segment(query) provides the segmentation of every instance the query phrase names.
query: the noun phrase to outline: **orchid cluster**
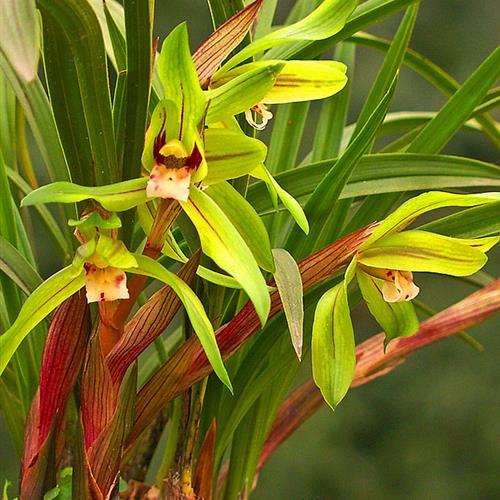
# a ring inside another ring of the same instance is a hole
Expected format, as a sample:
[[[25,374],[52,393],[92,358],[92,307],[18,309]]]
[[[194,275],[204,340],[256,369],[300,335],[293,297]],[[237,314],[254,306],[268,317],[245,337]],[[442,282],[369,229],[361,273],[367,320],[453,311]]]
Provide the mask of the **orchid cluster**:
[[[163,41],[160,52],[151,56],[141,124],[137,122],[134,166],[126,171],[117,147],[113,153],[119,165],[113,175],[100,177],[93,170],[96,186],[85,176],[76,183],[60,180],[26,192],[21,207],[58,203],[77,206],[80,217],[64,212],[78,244],[69,233],[66,267],[30,289],[17,317],[0,338],[0,376],[26,337],[56,309],[44,349],[40,387],[31,407],[23,457],[21,498],[39,498],[50,439],[57,434],[71,392],[79,380],[76,426],[82,426],[82,461],[90,498],[111,498],[117,487],[120,463],[169,402],[202,380],[200,391],[181,409],[176,406],[171,413],[195,441],[205,390],[214,392],[217,404],[208,410],[223,416],[218,421],[210,412],[203,423],[206,439],[200,447],[189,441],[181,451],[191,463],[194,450],[206,459],[209,492],[195,497],[212,498],[213,468],[222,464],[231,438],[246,413],[231,412],[234,374],[236,390],[254,385],[255,378],[263,377],[270,388],[281,376],[275,369],[289,355],[266,330],[269,320],[283,308],[295,356],[301,359],[304,343],[304,292],[308,286],[323,293],[315,308],[311,345],[314,382],[332,409],[342,400],[353,380],[356,363],[355,339],[348,299],[354,285],[385,334],[385,348],[393,339],[415,334],[420,326],[414,305],[420,289],[414,282],[414,273],[425,272],[468,277],[486,265],[486,254],[500,239],[491,232],[468,239],[414,223],[421,214],[444,207],[485,207],[498,205],[499,195],[489,193],[470,195],[430,191],[409,199],[378,223],[344,225],[360,198],[372,196],[364,185],[345,195],[352,201],[341,207],[340,201],[363,158],[377,163],[378,155],[368,155],[388,111],[397,80],[398,64],[388,65],[378,84],[379,100],[357,123],[351,138],[345,131],[333,140],[329,160],[313,154],[313,164],[279,174],[293,165],[274,166],[257,134],[271,122],[275,105],[325,99],[339,93],[347,84],[347,64],[330,60],[300,60],[309,44],[325,41],[341,31],[355,11],[357,0],[323,0],[307,17],[244,42],[264,2],[256,0],[223,24],[191,55],[186,24],[180,24]],[[113,50],[107,52],[120,77],[115,89],[116,112],[109,107],[109,144],[115,146],[123,128],[119,98],[128,99],[120,85],[135,76],[118,70],[135,56],[122,45],[134,28],[128,25],[122,34],[110,11],[111,0],[99,6],[99,20],[85,0],[78,6],[95,29],[103,53],[109,37]],[[161,367],[138,375],[139,357],[170,324],[182,306],[185,312],[181,348],[166,355],[163,344],[157,349]],[[245,363],[223,364],[253,333],[260,331],[274,358],[263,357],[258,339],[245,353],[252,361],[263,359],[263,364],[246,372]],[[49,42],[57,9],[47,0],[40,0],[45,38]],[[398,37],[399,48],[390,49],[391,57],[404,54],[416,13],[411,6],[404,22],[409,32]],[[55,365],[67,380],[60,391],[45,380]],[[188,464],[187,470],[181,498],[195,498]],[[166,285],[142,302],[149,279]],[[66,13],[73,20],[62,27],[78,25],[72,17],[81,14],[76,2]],[[249,395],[245,412],[267,391]],[[212,370],[218,378],[207,389],[206,377]],[[90,106],[91,99],[84,95],[78,105]],[[286,225],[278,212],[288,211]],[[144,53],[150,55],[150,38]]]

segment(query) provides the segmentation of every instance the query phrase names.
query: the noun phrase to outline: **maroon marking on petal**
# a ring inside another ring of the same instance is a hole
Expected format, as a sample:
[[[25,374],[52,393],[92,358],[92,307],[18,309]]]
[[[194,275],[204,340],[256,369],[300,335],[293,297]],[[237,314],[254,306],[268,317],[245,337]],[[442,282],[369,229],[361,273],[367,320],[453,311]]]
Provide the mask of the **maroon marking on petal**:
[[[405,295],[405,300],[407,300],[409,298],[409,294]]]
[[[194,169],[198,167],[200,165],[203,158],[201,153],[197,145],[195,143],[192,153],[186,160],[184,165],[190,169]]]
[[[387,273],[386,273],[388,277],[391,277],[393,273],[391,272],[393,271],[387,271]]]
[[[149,178],[152,179],[156,178],[155,177],[154,173],[153,175],[152,173]]]
[[[122,274],[117,276],[116,275],[115,282],[115,283],[117,286],[121,284],[119,283],[122,283],[125,278],[126,277]]]
[[[100,294],[100,298],[103,302],[105,299],[105,294],[106,293],[102,292]]]

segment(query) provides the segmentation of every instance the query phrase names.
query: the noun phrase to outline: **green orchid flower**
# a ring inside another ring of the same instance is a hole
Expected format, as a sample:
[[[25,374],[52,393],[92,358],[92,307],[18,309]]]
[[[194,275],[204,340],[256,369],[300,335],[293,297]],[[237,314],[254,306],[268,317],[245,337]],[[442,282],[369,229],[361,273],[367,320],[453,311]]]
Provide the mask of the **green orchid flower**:
[[[438,208],[453,206],[472,206],[485,204],[498,200],[498,194],[461,195],[439,192],[428,192],[414,198],[403,204],[379,225],[374,232],[360,248],[346,275],[346,279],[350,280],[355,275],[362,294],[370,311],[386,333],[386,343],[395,337],[411,335],[418,330],[418,321],[411,301],[419,294],[420,289],[414,282],[414,272],[426,272],[458,276],[468,276],[480,270],[487,261],[486,253],[500,240],[497,236],[475,239],[455,238],[418,229],[404,230],[422,214]]]

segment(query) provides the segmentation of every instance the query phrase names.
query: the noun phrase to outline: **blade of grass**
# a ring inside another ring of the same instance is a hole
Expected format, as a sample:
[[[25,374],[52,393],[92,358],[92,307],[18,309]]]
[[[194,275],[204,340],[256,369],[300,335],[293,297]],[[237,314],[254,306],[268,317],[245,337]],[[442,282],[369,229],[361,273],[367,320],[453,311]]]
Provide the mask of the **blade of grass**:
[[[84,135],[75,136],[79,144],[83,139],[82,148],[89,145],[92,152],[92,171],[95,184],[106,184],[119,180],[113,126],[104,41],[98,19],[89,3],[76,0],[39,0],[38,5],[41,11],[44,24],[51,21],[53,33],[57,35],[55,40],[49,37],[44,43],[45,48],[49,42],[55,50],[54,43],[60,43],[67,46],[66,56],[70,55],[67,69],[68,73],[63,70],[60,76],[66,78],[72,76],[73,86],[79,89],[80,98],[75,97],[67,102],[58,99],[57,95],[52,95],[52,106],[67,106],[69,116],[75,117],[83,113],[87,129],[88,145]],[[68,118],[59,124],[59,130],[70,125]],[[62,85],[66,90],[71,82],[65,81]],[[50,80],[54,81],[57,75],[53,73]],[[86,154],[82,159],[89,160]]]
[[[318,248],[329,239],[329,232],[331,232],[332,210],[363,154],[375,135],[385,116],[389,107],[396,84],[395,78],[390,90],[381,101],[365,125],[343,154],[333,165],[315,189],[305,206],[306,215],[311,222],[310,232],[306,238],[295,226],[289,235],[286,248],[293,252],[295,258],[302,258],[312,251]]]

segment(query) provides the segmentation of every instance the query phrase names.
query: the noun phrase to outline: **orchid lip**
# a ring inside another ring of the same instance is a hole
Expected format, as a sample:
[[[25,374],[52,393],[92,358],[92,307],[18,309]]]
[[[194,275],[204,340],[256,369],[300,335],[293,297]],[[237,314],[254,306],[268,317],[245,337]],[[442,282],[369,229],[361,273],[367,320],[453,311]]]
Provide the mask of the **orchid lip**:
[[[113,301],[119,299],[129,299],[129,293],[126,284],[126,276],[123,270],[109,266],[104,268],[100,268],[92,264],[86,267],[86,275],[85,280],[87,303],[98,302]]]
[[[268,110],[266,104],[260,103],[245,111],[245,117],[248,123],[255,129],[260,131],[265,129],[268,123],[273,117],[273,113]],[[254,112],[261,117],[260,123],[254,120],[252,112]]]
[[[386,269],[376,268],[360,264],[360,267],[368,274],[376,278],[383,280],[383,284],[381,289],[384,300],[389,303],[398,302],[409,301],[415,298],[418,294],[420,289],[413,283],[413,273],[409,271],[405,271],[390,269]]]

